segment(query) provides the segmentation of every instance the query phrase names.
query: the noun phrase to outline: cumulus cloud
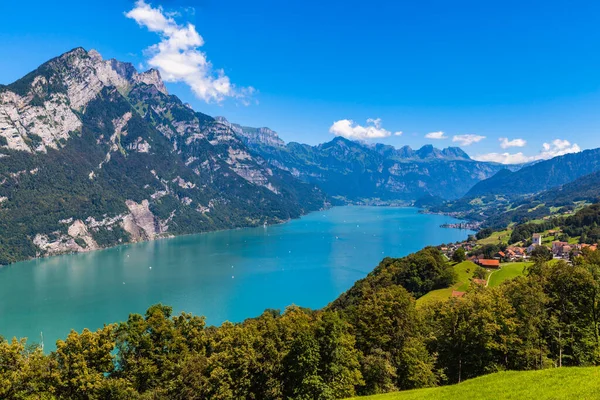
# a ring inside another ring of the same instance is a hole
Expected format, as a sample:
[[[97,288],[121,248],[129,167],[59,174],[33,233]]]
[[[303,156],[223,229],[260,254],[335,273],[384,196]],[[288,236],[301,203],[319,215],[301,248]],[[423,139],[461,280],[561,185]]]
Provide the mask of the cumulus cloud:
[[[516,139],[510,140],[507,138],[501,138],[499,139],[500,143],[500,148],[505,149],[513,147],[525,147],[527,143],[527,141],[523,139],[518,138]]]
[[[580,152],[581,148],[576,144],[572,144],[567,140],[556,139],[550,143],[544,143],[541,151],[537,155],[531,156],[527,156],[521,152],[512,154],[507,152],[505,153],[491,153],[480,155],[473,157],[475,160],[482,161],[498,162],[504,164],[518,164],[549,159],[567,154]]]
[[[462,146],[468,146],[474,143],[477,143],[481,141],[486,138],[485,136],[470,134],[465,134],[463,135],[455,135],[452,140],[453,142],[457,142]]]
[[[198,33],[193,24],[181,25],[174,20],[174,14],[166,13],[161,7],[155,8],[143,0],[137,0],[134,8],[125,14],[127,18],[135,20],[139,25],[160,36],[160,42],[148,48],[145,53],[149,56],[146,64],[159,70],[164,80],[168,82],[184,82],[189,86],[197,97],[207,102],[221,102],[229,96],[241,100],[244,104],[248,104],[248,99],[255,91],[253,87],[239,88],[233,85],[222,69],[214,69],[206,54],[198,49],[204,45],[204,40]]]
[[[449,137],[445,136],[445,135],[443,131],[438,131],[434,132],[431,132],[425,135],[425,138],[430,139],[439,140],[443,139],[447,139]]]
[[[507,152],[503,153],[491,153],[479,155],[472,157],[474,159],[478,161],[493,162],[504,164],[521,164],[533,161],[532,159],[521,152],[512,154]]]
[[[337,136],[342,136],[349,139],[357,139],[361,140],[368,139],[383,138],[391,136],[392,132],[383,128],[381,124],[381,119],[379,118],[374,119],[369,118],[365,127],[357,124],[352,120],[346,119],[335,121],[329,129],[329,132]],[[402,131],[397,131],[393,133],[396,137],[402,135]]]

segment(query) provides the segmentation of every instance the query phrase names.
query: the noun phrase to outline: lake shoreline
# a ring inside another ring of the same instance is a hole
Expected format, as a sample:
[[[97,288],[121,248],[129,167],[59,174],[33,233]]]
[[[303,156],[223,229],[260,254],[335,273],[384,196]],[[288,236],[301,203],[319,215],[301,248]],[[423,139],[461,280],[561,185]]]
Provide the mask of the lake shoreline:
[[[239,322],[259,315],[266,309],[283,309],[291,304],[313,309],[322,308],[370,272],[386,257],[402,257],[426,247],[463,240],[470,231],[441,229],[441,223],[457,221],[449,217],[421,215],[415,207],[379,207],[350,205],[334,207],[264,228],[241,228],[177,236],[169,239],[128,244],[96,251],[35,259],[0,269],[0,313],[4,322],[0,336],[38,338],[42,330],[49,350],[53,341],[64,336],[71,329],[98,328],[108,321],[124,321],[130,313],[143,313],[150,305],[158,303],[171,305],[176,313],[183,311],[205,316],[209,325],[219,326],[225,321]]]
[[[51,254],[33,257],[21,260],[8,264],[0,264],[0,269],[27,261],[40,260],[57,257],[91,253],[127,246],[176,238],[189,236],[209,234],[218,232],[233,231],[259,228],[262,226],[277,226],[285,224],[295,220],[299,220],[308,215],[314,213],[326,211],[338,207],[373,207],[406,208],[419,208],[410,205],[406,205],[402,203],[379,203],[375,204],[360,202],[355,202],[346,204],[335,205],[301,214],[301,215],[295,218],[291,218],[278,222],[266,223],[262,225],[243,226],[211,230],[202,232],[188,233],[173,235],[158,236],[152,239],[121,243],[114,245],[76,252],[68,252],[57,254]]]

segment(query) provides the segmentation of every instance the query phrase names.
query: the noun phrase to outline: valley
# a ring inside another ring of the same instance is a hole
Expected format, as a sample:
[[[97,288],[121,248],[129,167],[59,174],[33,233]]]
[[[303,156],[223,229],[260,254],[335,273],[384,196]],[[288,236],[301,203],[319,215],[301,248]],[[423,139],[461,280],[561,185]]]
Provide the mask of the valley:
[[[284,140],[269,127],[251,127],[198,111],[168,90],[158,69],[103,58],[99,52],[78,47],[46,62],[13,83],[0,86],[0,399],[337,399],[373,395],[372,399],[435,398],[486,398],[501,390],[509,398],[534,395],[540,398],[588,396],[596,387],[580,383],[596,376],[600,357],[600,149],[581,150],[578,144],[558,139],[544,142],[539,155],[489,153],[471,156],[460,147],[399,146],[377,143],[373,139],[402,136],[404,132],[384,129],[380,118],[368,118],[366,128],[350,120],[339,120],[330,126],[331,139],[313,145]],[[179,26],[170,15],[139,0],[132,18],[164,40],[146,50],[155,52],[188,41],[203,43],[193,25]],[[228,95],[243,103],[254,88],[237,88],[221,70],[215,79],[193,80],[193,93],[220,101]],[[487,136],[436,131],[423,135],[428,141],[447,140],[465,147],[484,141]],[[527,140],[498,137],[499,148],[525,147]],[[205,68],[213,68],[200,51],[176,52],[176,56],[192,56]],[[171,69],[164,81],[179,82]]]

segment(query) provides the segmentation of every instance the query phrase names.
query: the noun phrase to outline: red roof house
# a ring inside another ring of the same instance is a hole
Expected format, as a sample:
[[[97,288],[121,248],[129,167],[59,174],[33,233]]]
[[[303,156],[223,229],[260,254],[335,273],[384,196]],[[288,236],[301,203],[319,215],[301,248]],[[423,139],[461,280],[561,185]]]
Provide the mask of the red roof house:
[[[499,268],[500,266],[500,262],[499,260],[487,259],[478,259],[477,263],[482,267],[489,268]]]

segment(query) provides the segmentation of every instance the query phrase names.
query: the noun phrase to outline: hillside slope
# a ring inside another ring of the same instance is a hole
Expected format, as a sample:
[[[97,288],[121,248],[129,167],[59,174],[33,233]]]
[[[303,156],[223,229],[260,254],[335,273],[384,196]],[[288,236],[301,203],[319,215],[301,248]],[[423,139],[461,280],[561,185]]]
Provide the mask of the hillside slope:
[[[466,400],[505,399],[551,399],[555,400],[564,399],[596,399],[600,390],[600,367],[573,368],[559,368],[536,371],[516,372],[501,372],[472,379],[456,385],[426,389],[415,390],[356,398],[363,400],[449,400],[462,399]]]
[[[476,198],[470,198],[466,197],[441,204],[431,199],[431,205],[424,201],[424,206],[435,212],[448,213],[460,218],[476,221],[482,221],[482,226],[497,229],[503,228],[512,223],[521,223],[553,215],[559,215],[575,209],[585,203],[597,203],[600,199],[600,170],[593,173],[580,177],[573,181],[532,195],[520,195],[506,196],[499,194],[482,195]]]

